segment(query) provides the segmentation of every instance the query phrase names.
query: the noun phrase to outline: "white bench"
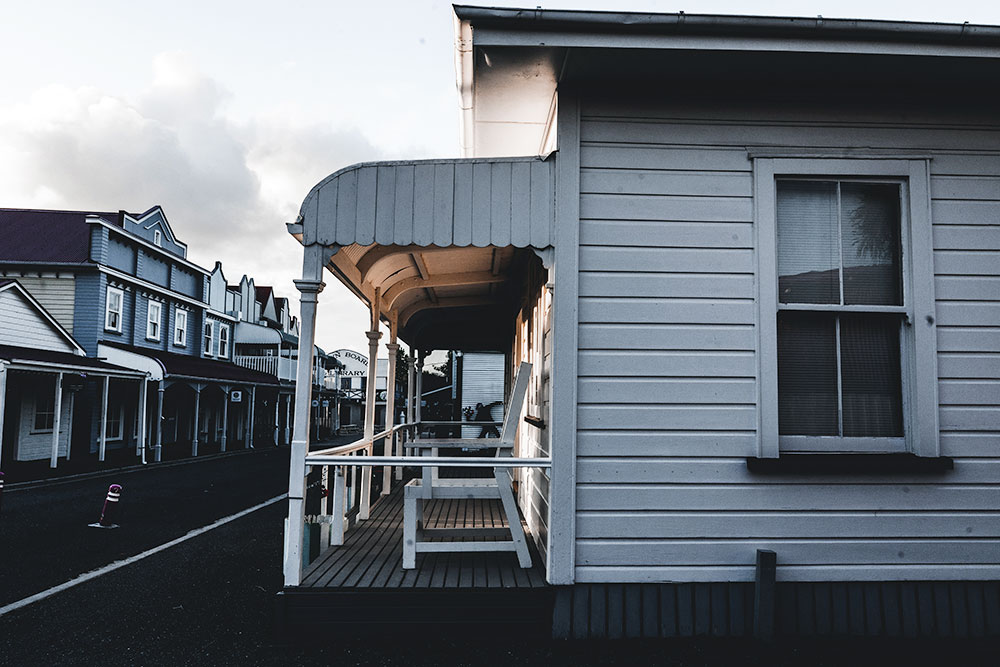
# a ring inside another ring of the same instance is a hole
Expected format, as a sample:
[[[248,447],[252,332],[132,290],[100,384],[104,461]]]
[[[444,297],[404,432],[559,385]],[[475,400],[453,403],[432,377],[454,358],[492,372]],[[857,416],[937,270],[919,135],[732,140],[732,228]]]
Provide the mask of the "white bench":
[[[431,466],[423,467],[422,479],[409,481],[404,489],[403,569],[415,569],[416,554],[431,552],[516,552],[521,568],[531,567],[531,559],[512,488],[511,471],[506,468],[494,468],[493,479],[438,479],[433,475]],[[474,527],[464,528],[428,529],[422,526],[423,501],[431,499],[497,499],[501,500],[508,527],[502,531],[509,535],[509,539],[461,542],[448,541],[432,542],[425,538],[470,536],[491,537],[496,535],[498,529]],[[515,437],[531,372],[531,363],[522,362],[516,375],[510,403],[505,414],[500,438],[459,438],[417,439],[407,445],[435,457],[440,448],[460,448],[468,450],[495,450],[498,457],[510,457],[513,449]]]

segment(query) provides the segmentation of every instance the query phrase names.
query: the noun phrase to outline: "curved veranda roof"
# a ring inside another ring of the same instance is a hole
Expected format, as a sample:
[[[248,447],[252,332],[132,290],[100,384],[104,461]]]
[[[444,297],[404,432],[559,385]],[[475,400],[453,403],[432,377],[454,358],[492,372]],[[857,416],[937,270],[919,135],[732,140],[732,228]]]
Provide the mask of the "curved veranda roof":
[[[378,303],[380,317],[396,325],[399,337],[418,347],[503,349],[510,337],[510,316],[517,299],[510,277],[524,261],[532,261],[532,250],[541,251],[554,245],[554,190],[555,154],[545,157],[485,158],[364,163],[338,171],[317,184],[303,201],[299,220],[288,229],[304,246],[326,246],[329,251],[326,267],[368,304]]]

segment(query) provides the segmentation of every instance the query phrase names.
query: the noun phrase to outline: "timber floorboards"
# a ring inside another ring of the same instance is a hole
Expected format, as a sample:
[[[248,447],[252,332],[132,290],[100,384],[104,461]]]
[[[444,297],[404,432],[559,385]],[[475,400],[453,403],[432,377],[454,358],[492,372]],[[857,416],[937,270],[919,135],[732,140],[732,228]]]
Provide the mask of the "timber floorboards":
[[[483,588],[522,589],[539,589],[547,586],[538,554],[529,540],[533,563],[532,568],[524,569],[518,565],[516,554],[509,552],[483,553],[423,553],[417,555],[415,570],[402,570],[402,553],[403,491],[401,486],[388,495],[381,497],[372,510],[368,521],[358,523],[347,532],[344,545],[327,549],[305,570],[300,589],[442,589]],[[423,502],[425,528],[502,528],[508,525],[499,499],[437,499]],[[433,540],[484,540],[488,537],[438,537]]]

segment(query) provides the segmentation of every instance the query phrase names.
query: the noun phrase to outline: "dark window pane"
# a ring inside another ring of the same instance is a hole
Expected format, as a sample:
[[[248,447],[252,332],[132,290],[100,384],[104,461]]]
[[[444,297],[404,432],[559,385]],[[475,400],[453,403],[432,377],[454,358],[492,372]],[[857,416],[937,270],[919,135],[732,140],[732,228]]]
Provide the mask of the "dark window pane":
[[[843,242],[844,298],[846,304],[902,305],[902,294],[900,260],[900,199],[899,186],[894,184],[843,183],[841,187],[841,209]]]
[[[840,261],[837,194],[836,182],[777,181],[777,257],[779,300],[783,303],[810,303],[833,304],[840,303]]]
[[[786,312],[778,313],[778,377],[779,433],[783,435],[838,435],[838,410],[835,318],[831,315],[810,313]]]
[[[899,316],[863,315],[843,315],[841,319],[841,361],[843,404],[843,427],[845,436],[898,437],[903,435],[899,330],[900,322]]]

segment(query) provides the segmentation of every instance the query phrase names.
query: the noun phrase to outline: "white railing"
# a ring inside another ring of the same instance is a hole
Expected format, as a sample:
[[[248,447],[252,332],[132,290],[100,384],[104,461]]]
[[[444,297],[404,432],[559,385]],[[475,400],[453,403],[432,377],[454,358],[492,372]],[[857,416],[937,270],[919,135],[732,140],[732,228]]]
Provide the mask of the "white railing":
[[[277,376],[281,380],[285,380],[294,381],[297,364],[297,360],[276,356],[252,355],[233,355],[233,362],[243,367]]]
[[[382,493],[387,495],[393,469],[395,480],[402,480],[402,466],[416,467],[511,468],[535,467],[550,468],[552,464],[551,457],[508,457],[421,456],[403,455],[407,443],[422,426],[496,425],[501,422],[435,421],[422,421],[400,425],[354,442],[308,453],[305,458],[306,474],[313,467],[320,467],[322,472],[322,488],[331,491],[322,499],[320,516],[308,517],[308,521],[321,524],[321,547],[342,545],[351,515],[355,510],[359,520],[367,519],[370,512],[372,466],[379,466],[385,468]],[[387,451],[396,455],[373,455],[375,443],[390,438]],[[330,478],[330,467],[334,468],[332,484]]]

